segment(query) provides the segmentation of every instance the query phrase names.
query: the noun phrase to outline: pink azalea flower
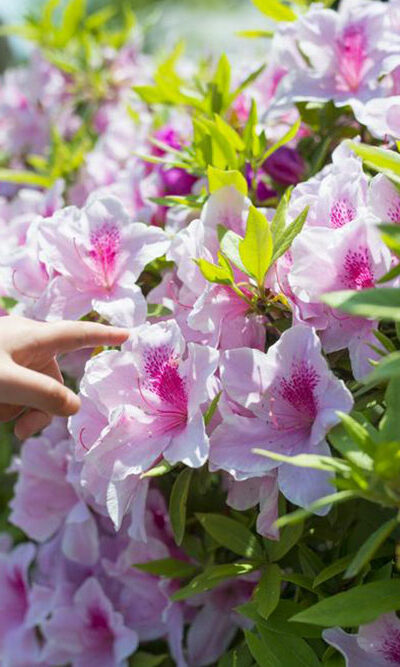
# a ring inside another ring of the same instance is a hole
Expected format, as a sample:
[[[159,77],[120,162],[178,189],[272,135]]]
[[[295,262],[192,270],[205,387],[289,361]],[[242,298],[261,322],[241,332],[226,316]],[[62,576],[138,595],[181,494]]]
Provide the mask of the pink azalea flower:
[[[253,477],[261,477],[277,468],[279,488],[290,501],[305,507],[314,500],[328,494],[331,490],[328,475],[319,471],[304,468],[300,476],[296,467],[252,453],[255,447],[287,455],[306,453],[329,455],[330,451],[325,439],[326,433],[338,422],[337,411],[349,412],[352,406],[352,397],[345,385],[334,376],[322,355],[320,342],[314,330],[303,325],[297,325],[284,333],[279,341],[264,354],[258,350],[244,349],[232,350],[224,353],[221,364],[221,381],[228,398],[240,407],[234,408],[214,431],[211,437],[210,466],[212,470],[222,469],[228,472],[237,480],[246,480]]]
[[[201,606],[190,626],[187,637],[187,644],[188,662],[191,667],[201,667],[214,664],[226,651],[239,628],[248,628],[252,626],[252,622],[245,618],[235,611],[236,607],[249,601],[255,586],[254,577],[250,576],[244,577],[239,577],[223,583],[207,593],[200,594],[189,600],[189,604]]]
[[[226,503],[235,510],[244,511],[259,504],[259,513],[257,518],[256,527],[258,533],[269,539],[275,540],[279,538],[279,530],[275,528],[274,523],[278,517],[278,499],[279,491],[276,474],[273,472],[263,477],[252,477],[242,481],[237,481],[233,478],[229,476],[228,483],[229,490]]]
[[[353,371],[356,378],[360,378],[368,372],[368,360],[376,355],[369,347],[375,322],[347,315],[323,305],[320,300],[322,295],[332,291],[351,289],[360,290],[374,287],[379,279],[391,268],[391,254],[380,238],[374,224],[356,220],[337,230],[328,230],[320,228],[305,229],[295,240],[291,249],[292,264],[288,277],[289,285],[297,303],[299,321],[307,321],[319,331],[325,351],[330,352],[349,347]]]
[[[39,656],[39,647],[34,625],[29,617],[32,593],[28,581],[28,570],[35,556],[35,549],[32,543],[26,543],[18,546],[8,553],[0,553],[0,588],[1,592],[0,605],[0,655],[2,665],[13,667],[27,667],[38,663]]]
[[[76,455],[82,460],[87,471],[91,466],[102,477],[116,485],[115,492],[118,498],[118,484],[142,473],[163,457],[173,464],[180,461],[192,467],[202,466],[208,456],[209,444],[200,407],[212,396],[211,380],[218,362],[218,352],[208,347],[190,343],[186,345],[178,326],[174,321],[152,325],[147,324],[132,331],[131,338],[121,352],[111,351],[98,355],[87,364],[85,376],[81,385],[82,407],[80,413],[70,419],[70,429],[76,443]]]
[[[400,192],[388,178],[381,173],[372,179],[369,192],[370,206],[373,212],[380,222],[386,222],[394,224],[400,224]]]
[[[14,492],[15,494],[10,504],[11,510],[10,521],[19,527],[31,538],[41,542],[46,540],[60,528],[69,512],[77,502],[78,498],[73,488],[66,479],[68,460],[71,450],[71,444],[69,440],[63,439],[55,444],[45,432],[41,437],[27,439],[21,451],[21,458],[14,462],[13,471],[18,471],[18,477]]]
[[[296,40],[302,53],[307,59],[307,64],[292,70],[289,78],[285,78],[286,90],[286,98],[293,101],[308,100],[325,101],[331,99],[338,105],[351,104],[357,108],[359,102],[368,100],[378,88],[378,81],[380,74],[385,73],[385,60],[390,52],[390,48],[383,39],[385,14],[385,7],[376,1],[366,3],[362,0],[353,0],[341,4],[338,12],[321,8],[312,8],[295,24]]]
[[[363,171],[361,160],[342,145],[333,153],[332,164],[324,168],[319,174],[295,187],[290,200],[289,209],[289,219],[295,219],[308,205],[309,209],[306,225],[339,229],[364,213],[367,206],[368,180]]]
[[[50,619],[43,624],[42,628],[46,641],[42,658],[50,665],[57,665],[67,662],[74,667],[122,667],[125,663],[126,658],[136,650],[138,641],[137,634],[125,625],[122,615],[115,611],[110,601],[95,578],[88,578],[76,593],[70,606],[62,606],[55,610]]]
[[[322,631],[323,637],[327,643],[338,649],[345,656],[346,667],[391,667],[400,664],[400,622],[395,613],[388,613],[381,616],[376,620],[368,624],[360,626],[357,634],[350,634],[339,628],[333,628]]]
[[[41,223],[39,231],[40,257],[49,270],[59,273],[53,278],[36,306],[36,316],[51,320],[62,318],[76,319],[94,310],[114,324],[131,326],[144,322],[146,315],[146,303],[140,289],[135,283],[146,264],[165,253],[170,243],[163,231],[140,223],[132,223],[118,200],[112,197],[92,198],[82,211],[72,206],[64,209]]]
[[[375,97],[362,106],[355,110],[355,114],[358,121],[366,126],[371,133],[376,137],[382,139],[397,139],[400,135],[400,95],[397,94],[389,97]]]

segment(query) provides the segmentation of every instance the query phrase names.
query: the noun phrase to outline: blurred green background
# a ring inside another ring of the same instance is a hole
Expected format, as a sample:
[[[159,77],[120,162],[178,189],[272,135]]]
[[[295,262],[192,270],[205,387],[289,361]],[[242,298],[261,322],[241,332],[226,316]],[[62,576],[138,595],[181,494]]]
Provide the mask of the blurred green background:
[[[263,28],[267,27],[267,22],[248,0],[88,0],[89,11],[111,4],[118,10],[128,2],[137,14],[139,21],[145,28],[145,42],[147,50],[168,49],[179,39],[185,39],[189,55],[200,56],[226,51],[230,56],[245,57],[250,47],[248,40],[234,36],[238,30]],[[26,14],[39,12],[44,0],[0,0],[0,22],[11,24],[20,23]],[[0,48],[0,65],[3,70],[7,63],[25,58],[29,55],[29,47],[20,40],[12,38],[7,45],[3,39]]]

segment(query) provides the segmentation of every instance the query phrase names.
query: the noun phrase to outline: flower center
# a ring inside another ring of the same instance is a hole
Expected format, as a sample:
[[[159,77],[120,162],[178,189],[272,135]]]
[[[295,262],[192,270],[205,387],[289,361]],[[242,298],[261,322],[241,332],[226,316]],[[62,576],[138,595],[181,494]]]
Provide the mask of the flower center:
[[[93,261],[98,272],[102,277],[107,288],[111,287],[113,280],[113,274],[115,270],[117,258],[119,254],[121,241],[118,226],[107,223],[105,223],[90,234],[90,242],[91,248],[89,252],[89,256]]]
[[[358,25],[350,25],[345,28],[340,38],[337,39],[338,61],[338,80],[339,88],[343,90],[349,89],[354,91],[358,89],[362,79],[363,71],[367,56],[367,46],[365,33],[362,26]]]
[[[391,629],[393,634],[390,638],[386,638],[381,648],[380,652],[386,660],[392,663],[396,664],[400,664],[400,632],[395,630],[394,630],[393,626]]]
[[[352,289],[360,290],[373,287],[375,283],[368,250],[359,246],[358,250],[351,250],[346,253],[344,264],[344,271],[341,278],[345,287]]]
[[[392,201],[389,206],[387,212],[388,219],[393,223],[400,223],[400,198],[396,200],[392,200]]]
[[[354,207],[349,203],[347,199],[343,198],[335,202],[330,211],[330,222],[334,228],[339,228],[350,222],[355,218],[356,212]]]
[[[169,346],[164,345],[157,348],[150,348],[145,351],[144,358],[144,368],[146,377],[144,386],[150,391],[158,397],[163,405],[158,411],[158,413],[172,418],[171,428],[186,422],[187,416],[187,394],[184,377],[183,379],[179,372],[179,359]]]
[[[302,431],[310,429],[316,417],[318,409],[318,402],[315,391],[319,381],[319,375],[315,369],[305,361],[293,363],[291,375],[287,378],[280,378],[269,404],[269,418],[277,431],[286,433]]]

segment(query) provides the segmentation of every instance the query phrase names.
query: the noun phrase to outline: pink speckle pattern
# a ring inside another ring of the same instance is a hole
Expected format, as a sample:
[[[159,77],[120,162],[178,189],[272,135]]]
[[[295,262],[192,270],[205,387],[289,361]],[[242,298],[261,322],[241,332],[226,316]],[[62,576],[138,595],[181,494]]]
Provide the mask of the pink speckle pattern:
[[[346,27],[341,36],[337,41],[338,63],[338,72],[337,76],[339,89],[355,91],[359,88],[364,72],[367,55],[367,42],[365,32],[363,26],[353,24]]]
[[[319,381],[319,376],[316,370],[305,361],[292,364],[292,373],[289,379],[285,378],[281,378],[279,392],[281,397],[310,422],[314,421],[318,408],[318,404],[315,395],[315,390]]]
[[[400,196],[397,200],[393,200],[388,208],[387,213],[388,218],[391,222],[396,224],[400,223]]]
[[[111,287],[113,276],[116,266],[117,259],[119,254],[121,241],[120,232],[117,226],[105,222],[101,227],[94,231],[90,235],[90,242],[91,248],[89,252],[89,256],[93,261],[97,270],[101,274],[106,286]]]
[[[343,285],[347,288],[358,290],[374,287],[375,283],[373,272],[370,259],[369,253],[367,248],[360,247],[356,250],[352,250],[348,251],[345,257],[343,268],[344,268],[343,274],[341,277]]]
[[[380,652],[384,657],[390,664],[400,664],[400,631],[392,626],[391,629],[392,633],[393,633],[391,637],[387,637],[383,643]]]
[[[170,347],[165,345],[158,347],[152,347],[147,349],[144,354],[144,367],[146,378],[145,386],[160,399],[163,404],[166,404],[179,421],[185,422],[187,417],[187,392],[184,380],[179,373],[179,359]]]
[[[354,219],[356,215],[356,211],[354,207],[349,203],[347,199],[343,198],[336,201],[332,207],[330,211],[330,220],[332,227],[339,228],[345,225],[350,222]]]

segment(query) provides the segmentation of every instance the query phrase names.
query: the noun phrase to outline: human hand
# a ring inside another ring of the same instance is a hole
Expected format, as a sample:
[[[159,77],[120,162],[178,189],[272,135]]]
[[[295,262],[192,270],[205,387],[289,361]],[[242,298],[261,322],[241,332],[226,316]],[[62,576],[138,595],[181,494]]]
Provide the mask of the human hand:
[[[16,316],[0,317],[0,422],[16,419],[14,432],[18,438],[24,439],[39,431],[49,424],[53,415],[68,416],[76,413],[80,407],[80,399],[71,390],[64,386],[62,376],[56,358],[57,354],[70,352],[80,349],[108,345],[120,345],[130,336],[127,330],[95,323],[85,322],[62,321],[53,323],[43,323]]]

